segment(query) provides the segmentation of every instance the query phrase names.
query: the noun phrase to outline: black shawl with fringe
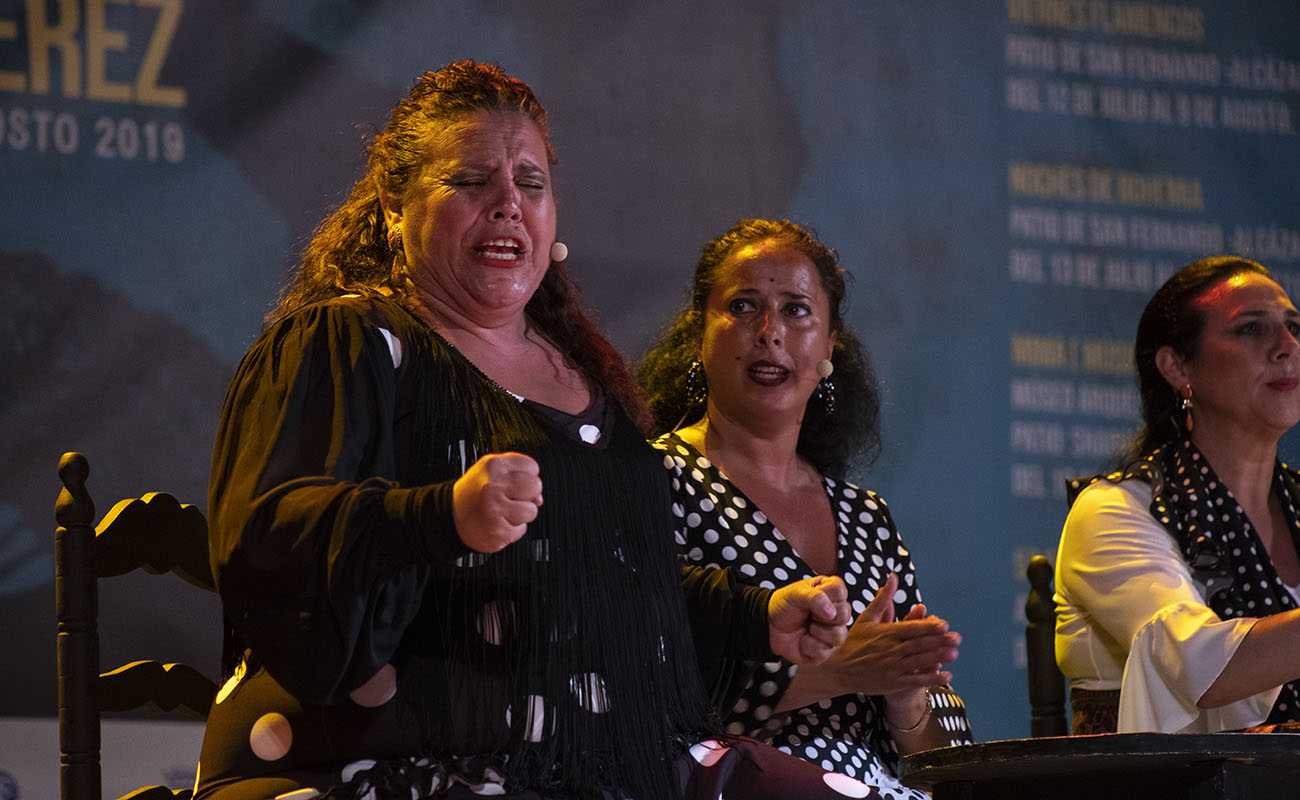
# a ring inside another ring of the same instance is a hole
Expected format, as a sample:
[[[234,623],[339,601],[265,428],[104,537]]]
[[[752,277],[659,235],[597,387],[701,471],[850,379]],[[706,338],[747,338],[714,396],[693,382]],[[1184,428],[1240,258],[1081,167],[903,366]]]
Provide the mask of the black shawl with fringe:
[[[582,798],[611,790],[638,798],[673,797],[680,791],[673,764],[691,738],[711,729],[692,634],[712,662],[721,652],[765,654],[767,592],[732,585],[725,574],[683,573],[675,558],[667,477],[656,454],[612,400],[600,441],[590,446],[557,425],[556,415],[519,401],[495,385],[440,337],[395,303],[344,297],[304,309],[269,330],[245,359],[231,388],[214,458],[212,484],[213,557],[218,581],[237,635],[231,652],[250,654],[293,697],[325,714],[388,663],[397,667],[398,741],[420,744],[409,755],[438,759],[484,753],[499,758],[511,786]],[[539,462],[545,502],[523,538],[495,555],[474,554],[460,544],[451,521],[451,482],[481,455],[505,451],[525,452]],[[395,368],[381,328],[401,342],[401,364]],[[331,757],[349,757],[346,742]]]

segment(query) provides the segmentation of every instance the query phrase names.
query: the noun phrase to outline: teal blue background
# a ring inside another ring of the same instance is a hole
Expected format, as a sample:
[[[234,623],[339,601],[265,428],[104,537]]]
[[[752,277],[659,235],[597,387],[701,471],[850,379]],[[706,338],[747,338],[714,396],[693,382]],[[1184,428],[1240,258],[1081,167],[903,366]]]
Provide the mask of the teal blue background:
[[[1059,78],[1005,62],[1007,34],[1300,61],[1300,8],[1290,2],[1201,2],[1205,40],[1184,42],[1025,25],[1008,20],[1007,4],[927,0],[708,3],[334,0],[267,2],[187,0],[159,81],[187,91],[185,108],[164,108],[65,95],[62,61],[54,55],[51,92],[0,91],[0,366],[0,627],[11,644],[0,660],[2,714],[53,714],[52,517],[58,454],[80,448],[92,459],[91,489],[102,502],[161,488],[203,505],[208,455],[226,382],[310,231],[360,173],[363,141],[421,72],[464,57],[497,62],[532,85],[552,113],[562,236],[571,249],[570,265],[613,342],[634,359],[682,301],[699,247],[743,216],[786,216],[812,225],[854,276],[849,319],[875,358],[884,389],[884,449],[876,463],[851,477],[886,497],[915,557],[926,601],[965,636],[955,678],[980,740],[1028,735],[1025,675],[1018,656],[1025,554],[1053,551],[1065,509],[1060,497],[1013,497],[1008,476],[1014,462],[1094,472],[1104,460],[1015,453],[1008,436],[1014,421],[1127,427],[1133,423],[1012,409],[1010,380],[1042,377],[1130,386],[1128,376],[1020,369],[1011,364],[1010,339],[1016,333],[1129,341],[1146,293],[1012,282],[1007,261],[1011,248],[1070,249],[1014,239],[1006,222],[1010,205],[1072,210],[1077,204],[1009,195],[1008,162],[1066,163],[1199,178],[1206,208],[1189,213],[1113,208],[1107,212],[1212,223],[1300,229],[1300,160],[1295,136],[1101,120],[1007,109],[1007,77]],[[159,598],[140,583],[106,599],[105,625],[143,603],[160,616],[158,639],[215,669],[219,612],[211,598],[176,593]],[[176,163],[95,156],[97,119],[180,127],[185,155]],[[104,61],[111,81],[134,77],[158,20],[149,8],[109,3],[107,27],[126,32],[128,45]],[[80,132],[74,153],[14,144],[14,110],[72,115]],[[0,20],[14,20],[16,35],[0,41],[0,71],[27,72],[26,3],[0,0]],[[1299,93],[1151,84],[1147,88],[1276,100],[1300,123]],[[1077,249],[1181,266],[1202,253]],[[1269,262],[1290,286],[1300,253]]]

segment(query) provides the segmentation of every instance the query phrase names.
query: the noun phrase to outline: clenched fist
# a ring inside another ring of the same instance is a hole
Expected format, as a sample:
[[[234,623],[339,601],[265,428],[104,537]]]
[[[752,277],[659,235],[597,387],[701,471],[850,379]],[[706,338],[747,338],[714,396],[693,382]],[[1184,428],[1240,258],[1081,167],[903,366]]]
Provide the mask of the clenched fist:
[[[466,546],[478,552],[489,553],[497,552],[523,536],[529,523],[535,519],[542,504],[542,485],[538,463],[530,457],[519,453],[508,452],[482,456],[453,484],[453,515],[459,537]]]
[[[837,577],[821,576],[802,580],[779,588],[771,596],[769,603],[769,625],[770,645],[773,652],[795,663],[814,664],[825,660],[846,638],[850,612],[845,584]]]

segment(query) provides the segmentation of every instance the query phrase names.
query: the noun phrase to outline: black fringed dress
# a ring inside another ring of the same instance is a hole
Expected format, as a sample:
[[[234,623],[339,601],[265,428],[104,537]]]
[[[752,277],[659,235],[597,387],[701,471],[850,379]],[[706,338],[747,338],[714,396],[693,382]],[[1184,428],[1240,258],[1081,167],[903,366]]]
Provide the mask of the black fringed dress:
[[[493,383],[427,326],[394,302],[343,296],[302,309],[269,328],[242,361],[226,400],[212,465],[209,505],[213,566],[229,622],[225,682],[210,715],[197,777],[198,798],[425,797],[671,797],[728,785],[728,797],[755,796],[733,777],[780,754],[743,743],[699,745],[710,727],[701,685],[723,656],[767,656],[766,591],[732,584],[727,573],[680,567],[674,558],[667,482],[658,457],[614,402],[601,399],[576,417],[517,398]],[[485,453],[524,452],[539,462],[545,502],[523,538],[495,555],[480,555],[462,546],[452,520],[452,482]],[[840,779],[791,769],[790,778],[814,798]],[[768,771],[775,775],[788,768],[778,759]]]

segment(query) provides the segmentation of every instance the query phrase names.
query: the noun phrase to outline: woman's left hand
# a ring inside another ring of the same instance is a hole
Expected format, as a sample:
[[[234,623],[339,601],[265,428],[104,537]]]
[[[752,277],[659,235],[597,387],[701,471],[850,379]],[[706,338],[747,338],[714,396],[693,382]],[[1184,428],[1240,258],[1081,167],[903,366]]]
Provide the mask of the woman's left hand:
[[[792,662],[800,664],[817,664],[828,658],[845,639],[851,613],[847,598],[847,589],[839,577],[817,576],[786,585],[773,592],[769,601],[769,624],[770,646],[774,653]]]

